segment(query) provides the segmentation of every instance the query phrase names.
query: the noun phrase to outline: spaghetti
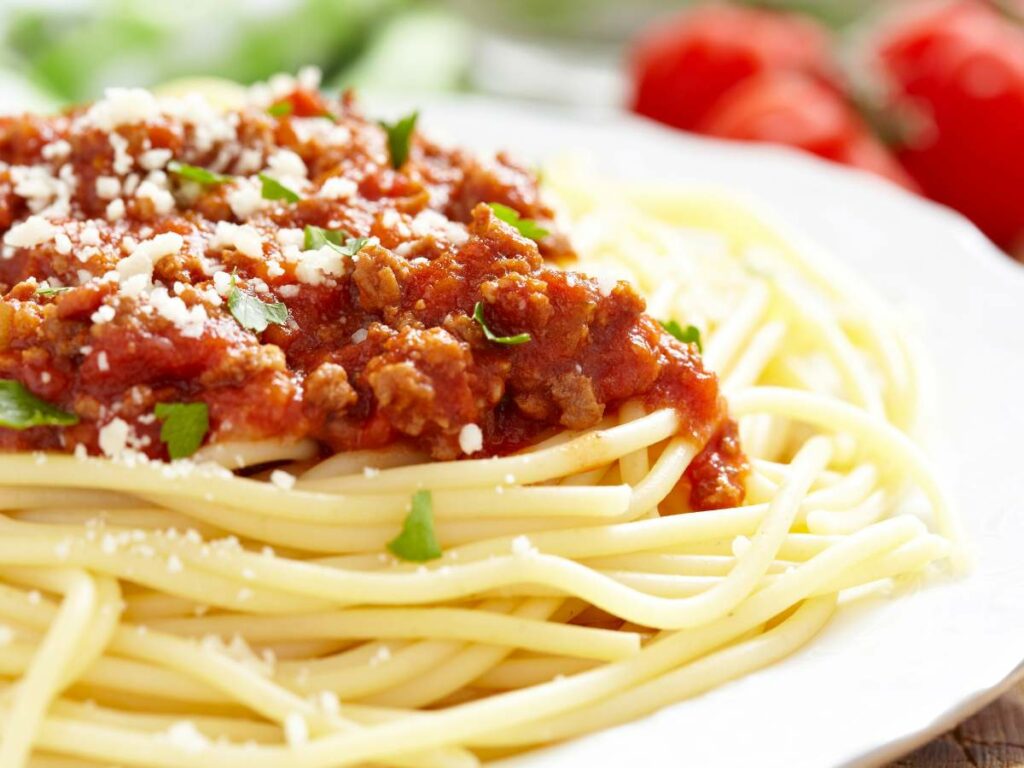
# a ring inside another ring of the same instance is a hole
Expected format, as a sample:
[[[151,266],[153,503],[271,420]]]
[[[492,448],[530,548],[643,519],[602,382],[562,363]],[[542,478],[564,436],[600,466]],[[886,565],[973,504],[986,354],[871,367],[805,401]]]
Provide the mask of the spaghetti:
[[[225,424],[224,408],[243,401],[207,397],[209,425],[189,458],[168,462],[198,414],[180,411],[139,431],[113,434],[76,407],[77,425],[46,422],[45,405],[66,414],[67,400],[32,406],[48,426],[7,434],[0,478],[0,765],[259,768],[382,765],[460,768],[635,719],[776,662],[810,641],[841,603],[872,585],[913,578],[961,555],[956,517],[918,441],[928,375],[893,315],[840,266],[792,241],[734,202],[702,194],[613,185],[564,162],[545,171],[545,186],[559,213],[525,194],[511,215],[501,207],[471,215],[501,232],[501,248],[540,249],[592,277],[591,303],[635,285],[675,341],[628,313],[624,337],[641,332],[698,379],[715,370],[729,407],[713,389],[676,408],[677,385],[622,390],[609,372],[562,404],[560,413],[512,373],[504,380],[544,430],[509,412],[465,432],[458,420],[409,431],[408,411],[394,410],[385,425],[351,409],[332,421],[270,401],[277,437],[237,428],[270,422],[243,405],[237,424]],[[238,324],[284,344],[276,301],[301,325],[303,311],[266,269],[313,270],[314,252],[366,247],[343,239],[306,249],[297,264],[259,252],[238,265],[224,297],[245,280],[248,306]],[[348,113],[327,121],[318,98],[290,82],[252,97],[275,106],[275,141],[351,128]],[[543,348],[543,329],[502,310],[485,318],[484,356],[533,364]],[[174,201],[210,215],[224,202],[193,169],[194,190],[174,188]],[[404,258],[452,245],[439,230],[407,236]],[[411,162],[434,166],[426,187],[442,184],[441,157],[429,144],[414,144]],[[189,100],[188,139],[219,124]],[[151,104],[139,95],[92,109],[93,119]],[[464,304],[446,328],[470,328],[482,305]],[[604,406],[588,425],[573,404],[591,396]],[[272,181],[286,189],[328,183],[278,174]],[[523,280],[544,280],[553,294],[564,279],[534,268]],[[172,308],[180,335],[199,303]],[[150,300],[165,267],[158,257],[148,274]],[[218,176],[215,140],[200,171]],[[319,402],[346,400],[353,394],[337,386]],[[546,230],[564,225],[573,244]],[[145,198],[162,200],[155,178]],[[267,372],[254,354],[254,381]]]

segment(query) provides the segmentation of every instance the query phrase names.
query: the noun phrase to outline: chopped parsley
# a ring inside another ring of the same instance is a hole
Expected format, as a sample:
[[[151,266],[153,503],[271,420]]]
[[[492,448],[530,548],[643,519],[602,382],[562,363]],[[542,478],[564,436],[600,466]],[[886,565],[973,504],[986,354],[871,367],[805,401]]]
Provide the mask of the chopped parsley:
[[[497,218],[517,229],[525,237],[537,241],[547,236],[550,231],[540,226],[534,219],[521,218],[519,213],[514,209],[499,203],[488,203]]]
[[[409,155],[412,134],[418,119],[418,112],[414,112],[391,124],[381,120],[380,124],[386,133],[390,160],[393,168],[398,169],[404,165]]]
[[[239,289],[235,283],[235,278],[232,274],[232,285],[227,297],[227,305],[230,312],[243,328],[259,333],[263,331],[271,324],[284,325],[288,319],[288,310],[286,304],[279,302],[266,302],[253,295]]]
[[[186,458],[194,454],[202,443],[209,429],[208,404],[201,402],[195,403],[157,403],[154,414],[162,423],[160,438],[167,446],[171,459]]]
[[[215,185],[230,182],[234,178],[230,176],[214,172],[202,167],[182,163],[174,161],[168,164],[168,169],[174,174],[184,179],[204,185]]]
[[[267,113],[272,116],[277,117],[284,117],[292,114],[294,110],[294,106],[291,101],[285,100],[274,103],[267,109]]]
[[[41,286],[36,290],[35,295],[41,296],[50,297],[72,290],[72,286],[61,286],[57,287]]]
[[[487,340],[497,344],[508,345],[517,345],[532,341],[531,333],[526,332],[510,336],[498,336],[493,333],[488,326],[485,320],[483,312],[484,308],[483,302],[478,301],[475,305],[473,314],[473,318],[480,326]]]
[[[77,415],[66,412],[35,396],[19,382],[14,380],[0,380],[0,426],[20,430],[38,426],[70,426],[78,423],[79,419]]]
[[[301,198],[297,193],[282,184],[278,181],[264,174],[259,174],[258,177],[262,183],[261,195],[263,199],[270,200],[284,200],[291,203],[297,203]]]
[[[403,560],[413,562],[423,562],[439,558],[442,554],[442,549],[437,539],[434,524],[431,492],[427,490],[416,491],[412,497],[411,510],[405,518],[400,534],[388,543],[388,548],[394,555]]]
[[[327,119],[333,122],[337,122],[339,118],[337,114],[328,110],[324,110],[326,111],[321,112],[319,116],[320,117]]]
[[[687,325],[684,329],[677,320],[672,319],[667,321],[659,321],[663,328],[675,338],[682,343],[691,343],[696,345],[699,352],[703,354],[703,350],[700,331],[695,325]]]
[[[310,225],[306,225],[304,229],[304,250],[317,250],[325,246],[330,247],[349,257],[355,256],[367,243],[370,239],[362,237],[354,237],[344,230],[330,230]]]

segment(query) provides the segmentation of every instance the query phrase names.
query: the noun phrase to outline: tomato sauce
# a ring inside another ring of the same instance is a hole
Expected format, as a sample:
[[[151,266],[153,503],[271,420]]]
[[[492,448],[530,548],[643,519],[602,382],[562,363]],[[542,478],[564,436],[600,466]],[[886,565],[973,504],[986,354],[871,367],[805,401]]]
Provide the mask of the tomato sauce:
[[[713,374],[705,370],[694,346],[678,342],[645,313],[644,300],[625,282],[611,286],[552,265],[572,260],[572,251],[539,193],[534,175],[502,154],[488,159],[441,147],[414,133],[407,161],[393,169],[385,131],[362,116],[349,96],[334,103],[307,89],[275,96],[293,107],[268,114],[264,103],[221,115],[188,103],[165,109],[135,91],[109,95],[104,102],[54,117],[0,117],[0,223],[5,234],[0,269],[0,378],[17,380],[38,397],[79,416],[76,426],[0,430],[0,448],[106,451],[102,430],[116,418],[129,425],[128,449],[166,459],[153,409],[159,402],[204,402],[211,424],[205,441],[314,438],[329,452],[410,443],[438,459],[508,453],[558,428],[586,429],[630,399],[679,410],[684,433],[707,447],[688,472],[693,509],[736,505],[742,498],[741,474],[747,466]],[[233,291],[287,308],[287,320],[257,332],[239,321],[227,302]],[[489,203],[507,205],[551,232],[536,243],[496,216]],[[306,227],[341,233],[342,248],[308,248]],[[219,181],[198,183],[174,169],[175,161],[216,173]],[[490,341],[473,313],[479,303],[487,329],[498,337],[530,334],[525,344]],[[269,176],[300,199],[266,199],[263,176]]]

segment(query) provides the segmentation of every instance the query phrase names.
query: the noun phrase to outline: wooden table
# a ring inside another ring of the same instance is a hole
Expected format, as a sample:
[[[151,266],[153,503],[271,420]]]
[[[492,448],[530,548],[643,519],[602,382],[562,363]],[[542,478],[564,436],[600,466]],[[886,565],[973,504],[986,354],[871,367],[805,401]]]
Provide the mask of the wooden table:
[[[909,755],[891,764],[888,768],[1024,768],[1024,682],[997,701],[953,730]]]

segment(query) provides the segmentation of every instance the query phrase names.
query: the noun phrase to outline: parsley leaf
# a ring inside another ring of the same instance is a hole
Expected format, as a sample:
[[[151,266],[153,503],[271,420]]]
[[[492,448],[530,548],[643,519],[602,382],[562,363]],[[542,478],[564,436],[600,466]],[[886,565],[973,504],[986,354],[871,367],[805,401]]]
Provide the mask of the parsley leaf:
[[[70,426],[78,423],[79,419],[77,415],[63,411],[47,402],[36,397],[17,380],[0,380],[0,426],[20,430],[38,426]]]
[[[411,510],[404,520],[401,533],[387,544],[388,549],[400,559],[413,562],[423,562],[439,558],[443,553],[436,536],[433,516],[431,491],[421,490],[413,494]]]
[[[550,231],[542,227],[534,219],[521,218],[519,213],[514,209],[499,203],[488,203],[497,218],[517,229],[521,235],[536,241],[546,237]]]
[[[688,325],[684,328],[675,319],[665,321],[659,321],[663,328],[675,338],[682,343],[692,343],[696,345],[699,352],[703,354],[703,350],[700,331],[696,326]]]
[[[230,182],[234,178],[230,176],[214,172],[202,167],[176,162],[172,162],[168,164],[168,169],[174,174],[184,179],[204,185],[215,185]]]
[[[418,119],[418,110],[392,124],[382,121],[379,123],[386,133],[390,159],[392,167],[398,169],[402,167],[408,158],[411,144],[411,137]]]
[[[265,302],[253,295],[241,290],[236,286],[234,275],[232,275],[232,286],[227,297],[227,305],[230,312],[243,328],[259,333],[265,330],[269,324],[284,325],[288,319],[288,310],[286,304],[279,302]]]
[[[526,332],[511,336],[496,336],[489,328],[484,318],[483,311],[483,302],[478,301],[475,305],[473,314],[473,318],[480,326],[486,339],[494,343],[506,345],[519,345],[531,341],[532,337],[530,333]]]
[[[171,459],[185,458],[194,454],[202,443],[209,429],[208,405],[198,401],[197,403],[158,403],[155,408],[155,416],[163,422],[160,434],[160,438],[167,446]]]
[[[291,203],[297,203],[302,198],[295,192],[274,179],[264,174],[259,174],[258,177],[262,183],[262,198],[268,200],[284,200]]]
[[[72,290],[72,286],[61,286],[57,287],[41,286],[36,290],[35,295],[40,296],[51,297]]]
[[[344,230],[330,230],[310,225],[306,225],[304,229],[305,238],[304,243],[304,250],[317,250],[325,246],[331,247],[348,257],[355,256],[368,242],[370,238],[354,237]]]
[[[291,101],[285,100],[274,103],[265,110],[270,115],[276,117],[284,117],[292,114],[294,110],[294,106]]]

